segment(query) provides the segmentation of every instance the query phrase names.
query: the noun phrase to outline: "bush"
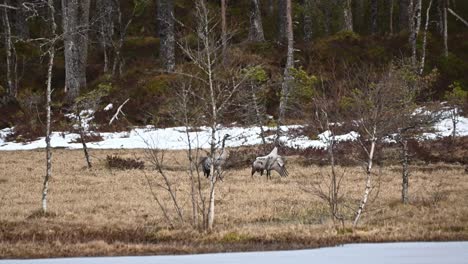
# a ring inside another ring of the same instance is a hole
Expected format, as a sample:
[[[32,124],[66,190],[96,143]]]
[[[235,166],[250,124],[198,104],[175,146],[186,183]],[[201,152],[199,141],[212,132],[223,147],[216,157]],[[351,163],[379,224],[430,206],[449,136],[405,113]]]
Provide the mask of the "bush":
[[[115,169],[123,170],[140,169],[144,169],[144,162],[134,158],[122,158],[118,156],[116,156],[108,155],[106,159],[108,168]]]

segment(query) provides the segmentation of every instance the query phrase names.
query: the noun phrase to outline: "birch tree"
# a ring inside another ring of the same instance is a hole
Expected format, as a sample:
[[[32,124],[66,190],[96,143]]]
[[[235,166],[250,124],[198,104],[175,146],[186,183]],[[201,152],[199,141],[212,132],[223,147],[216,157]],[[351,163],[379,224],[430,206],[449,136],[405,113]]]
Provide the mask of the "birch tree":
[[[49,41],[48,46],[47,54],[49,58],[48,63],[47,78],[46,87],[47,85],[46,94],[46,110],[47,114],[46,129],[46,174],[44,178],[42,193],[42,211],[45,215],[47,212],[47,201],[49,186],[49,182],[52,175],[52,163],[51,156],[52,156],[50,139],[51,131],[51,105],[52,83],[53,68],[55,56],[55,46],[58,39],[56,31],[57,31],[57,26],[55,20],[55,9],[53,0],[48,0],[47,5],[49,12],[49,16],[48,20],[50,24],[50,34],[51,36]]]
[[[194,92],[204,107],[204,122],[211,130],[209,157],[214,162],[218,147],[218,134],[219,124],[223,116],[229,108],[235,95],[241,88],[247,77],[241,74],[241,68],[231,61],[229,65],[222,63],[222,42],[216,33],[214,25],[217,23],[216,19],[210,11],[205,0],[196,0],[195,17],[197,24],[196,32],[198,44],[196,49],[192,49],[188,43],[179,43],[179,47],[188,58],[197,70],[194,72],[182,72],[176,71],[176,75],[189,76],[198,87]],[[207,204],[204,217],[203,229],[208,230],[212,230],[214,225],[215,215],[215,203],[216,187],[221,177],[222,172],[218,171],[213,162],[211,163],[208,192],[207,197]]]
[[[353,227],[357,226],[361,217],[367,206],[373,186],[374,166],[376,150],[383,138],[397,130],[399,120],[397,117],[407,108],[411,90],[408,86],[400,85],[400,78],[396,75],[393,64],[382,69],[353,69],[352,76],[348,77],[350,85],[356,87],[349,90],[353,91],[349,97],[350,107],[347,111],[351,111],[354,121],[354,131],[358,132],[359,136],[356,141],[363,151],[365,160],[364,171],[366,176],[365,185],[361,200],[356,211],[353,223]]]
[[[281,87],[281,95],[279,109],[276,143],[279,143],[279,139],[281,132],[280,126],[283,124],[286,117],[286,113],[288,102],[290,90],[292,86],[292,79],[291,70],[294,66],[294,40],[293,36],[292,13],[292,9],[291,0],[286,0],[286,9],[287,39],[287,55],[282,84]]]

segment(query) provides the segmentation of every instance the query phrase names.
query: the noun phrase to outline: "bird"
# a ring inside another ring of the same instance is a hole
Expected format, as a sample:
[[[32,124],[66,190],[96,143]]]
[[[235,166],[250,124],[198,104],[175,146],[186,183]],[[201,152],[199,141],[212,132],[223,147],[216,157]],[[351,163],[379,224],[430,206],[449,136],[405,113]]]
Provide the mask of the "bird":
[[[288,176],[288,172],[285,166],[284,158],[278,154],[277,146],[266,156],[257,157],[255,161],[252,164],[252,169],[251,176],[253,177],[254,173],[258,171],[262,177],[264,171],[266,170],[267,174],[267,179],[271,179],[271,171],[273,170],[279,173],[280,177],[284,177]]]
[[[222,145],[221,149],[214,154],[214,167],[220,176],[220,172],[221,168],[226,162],[229,156],[229,150],[225,149],[225,142],[230,136],[229,134],[225,134],[222,141]],[[204,175],[204,176],[209,177],[211,173],[211,166],[212,164],[211,157],[207,156],[200,158],[200,164],[202,168]]]

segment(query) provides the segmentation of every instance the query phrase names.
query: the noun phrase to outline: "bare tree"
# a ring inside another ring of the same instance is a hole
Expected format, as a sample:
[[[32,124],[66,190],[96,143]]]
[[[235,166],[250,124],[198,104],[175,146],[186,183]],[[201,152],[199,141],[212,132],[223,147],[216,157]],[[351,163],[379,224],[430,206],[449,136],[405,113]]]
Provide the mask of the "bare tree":
[[[46,130],[46,174],[44,178],[42,193],[42,211],[44,214],[47,213],[47,199],[49,187],[49,182],[52,174],[51,170],[52,166],[51,155],[52,155],[51,150],[50,138],[51,130],[50,128],[51,124],[51,105],[52,83],[52,79],[53,69],[55,54],[55,48],[56,42],[58,38],[56,33],[57,27],[55,20],[55,15],[54,0],[48,0],[47,4],[49,11],[49,16],[48,20],[50,24],[51,37],[48,46],[47,54],[49,58],[48,65],[47,78],[46,87],[47,85],[46,96],[46,109],[47,113]]]
[[[112,41],[114,34],[114,17],[116,14],[116,8],[114,0],[102,0],[96,2],[96,7],[99,18],[97,19],[97,23],[99,36],[99,40],[103,51],[104,59],[104,63],[103,72],[108,73],[110,69],[110,54],[112,47]]]
[[[241,71],[240,67],[233,65],[224,65],[220,60],[222,57],[222,43],[216,35],[215,28],[216,21],[209,10],[207,5],[206,0],[197,0],[195,12],[197,24],[196,30],[199,44],[196,50],[192,49],[187,43],[179,43],[180,48],[198,70],[195,72],[175,72],[184,76],[190,76],[197,85],[199,90],[195,93],[204,106],[205,123],[210,127],[211,133],[209,159],[216,160],[215,156],[218,148],[217,139],[218,126],[223,115],[228,109],[233,100],[234,96],[241,88],[247,77],[240,75]],[[210,184],[208,192],[208,203],[204,225],[204,229],[212,230],[215,217],[215,192],[218,181],[221,175],[215,166],[215,162],[211,162],[211,169],[212,173],[209,178]]]
[[[401,85],[401,79],[395,76],[395,66],[391,65],[385,68],[377,70],[375,69],[353,70],[353,76],[349,76],[349,85],[360,87],[357,89],[353,89],[349,99],[352,101],[350,110],[354,115],[354,131],[358,132],[360,136],[356,140],[363,152],[365,157],[365,170],[366,178],[364,192],[355,216],[353,227],[356,227],[368,202],[369,196],[373,186],[373,167],[377,147],[384,137],[395,131],[398,126],[399,119],[397,118],[410,103],[411,96],[408,95],[413,92],[409,86]]]
[[[265,41],[265,37],[264,37],[262,21],[260,5],[260,1],[258,0],[250,0],[251,2],[250,15],[250,25],[249,36],[249,40],[255,42],[260,42]]]

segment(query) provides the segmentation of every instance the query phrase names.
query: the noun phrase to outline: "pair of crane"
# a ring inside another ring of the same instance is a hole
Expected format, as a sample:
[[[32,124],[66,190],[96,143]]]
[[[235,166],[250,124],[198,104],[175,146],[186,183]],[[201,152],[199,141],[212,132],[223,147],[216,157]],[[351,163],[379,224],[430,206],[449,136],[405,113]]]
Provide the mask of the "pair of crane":
[[[258,157],[253,161],[251,174],[252,178],[255,173],[259,172],[262,177],[265,170],[266,172],[267,179],[271,179],[271,171],[277,171],[282,178],[288,176],[288,172],[285,166],[284,160],[282,156],[278,155],[278,151],[277,147],[273,147],[275,148],[267,155]],[[225,141],[231,136],[227,133],[223,138],[222,145],[221,149],[215,154],[214,161],[214,167],[216,171],[220,172],[225,163],[229,156],[229,150],[225,149]],[[209,177],[211,173],[212,159],[208,156],[203,158],[199,161],[205,176]]]

